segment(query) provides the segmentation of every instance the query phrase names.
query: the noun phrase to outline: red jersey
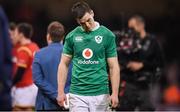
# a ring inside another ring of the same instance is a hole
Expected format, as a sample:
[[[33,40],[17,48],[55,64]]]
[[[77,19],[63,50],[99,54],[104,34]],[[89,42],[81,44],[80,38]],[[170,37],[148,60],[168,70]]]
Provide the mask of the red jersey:
[[[32,43],[24,45],[19,47],[17,51],[17,66],[20,67],[26,68],[25,72],[22,77],[22,78],[16,85],[16,87],[23,87],[31,85],[33,83],[32,72],[32,64],[34,55],[37,50],[39,50],[39,47],[36,45],[38,44],[36,44],[32,42]]]
[[[13,69],[13,78],[17,70],[17,64],[16,66],[17,60],[17,50],[20,46],[20,44],[16,44],[12,49],[12,55]]]

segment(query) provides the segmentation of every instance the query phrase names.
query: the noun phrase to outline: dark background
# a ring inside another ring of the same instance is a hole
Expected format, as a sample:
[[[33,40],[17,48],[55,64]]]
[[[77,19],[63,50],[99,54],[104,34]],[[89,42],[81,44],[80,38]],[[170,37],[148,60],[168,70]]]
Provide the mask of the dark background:
[[[140,14],[145,18],[146,22],[146,27],[147,31],[156,35],[160,43],[165,55],[166,62],[168,63],[174,61],[179,63],[180,57],[179,49],[180,47],[180,42],[179,44],[180,37],[179,32],[180,34],[180,0],[84,0],[91,6],[94,11],[95,15],[95,20],[99,21],[99,22],[107,27],[112,30],[120,30],[127,25],[127,19],[134,14]],[[32,40],[36,42],[41,47],[47,46],[45,36],[46,38],[46,28],[50,22],[56,20],[61,22],[64,24],[67,33],[78,25],[72,17],[71,12],[71,8],[74,3],[81,0],[0,0],[0,2],[6,13],[8,17],[10,22],[16,22],[14,23],[24,22],[28,22],[32,24],[34,28],[34,34]]]

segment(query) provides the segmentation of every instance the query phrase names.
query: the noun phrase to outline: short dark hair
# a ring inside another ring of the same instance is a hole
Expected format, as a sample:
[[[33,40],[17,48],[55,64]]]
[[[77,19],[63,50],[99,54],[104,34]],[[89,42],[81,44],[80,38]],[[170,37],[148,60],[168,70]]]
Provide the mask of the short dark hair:
[[[86,12],[91,12],[92,9],[90,7],[86,2],[78,2],[74,4],[71,10],[72,10],[72,13],[75,18],[79,18],[79,19],[83,17],[84,16]]]
[[[142,16],[138,15],[135,15],[131,16],[129,20],[134,19],[138,22],[144,24],[145,26],[145,20]]]
[[[27,23],[21,23],[17,25],[17,28],[20,33],[24,33],[23,34],[25,37],[30,39],[32,37],[33,31],[32,25]]]
[[[64,34],[65,33],[64,26],[59,22],[55,21],[51,23],[50,23],[48,27],[47,32],[50,36],[52,41],[55,42],[61,42],[59,41],[63,40]]]
[[[9,29],[12,31],[15,30],[16,26],[17,25],[13,22],[12,21],[9,25]]]

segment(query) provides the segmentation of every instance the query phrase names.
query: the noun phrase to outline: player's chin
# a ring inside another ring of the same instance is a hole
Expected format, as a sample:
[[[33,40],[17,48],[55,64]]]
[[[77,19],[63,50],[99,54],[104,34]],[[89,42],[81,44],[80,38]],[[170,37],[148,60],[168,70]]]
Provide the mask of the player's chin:
[[[85,28],[83,29],[87,32],[90,32],[92,30],[89,28]]]
[[[84,31],[89,32],[92,31],[88,29]]]

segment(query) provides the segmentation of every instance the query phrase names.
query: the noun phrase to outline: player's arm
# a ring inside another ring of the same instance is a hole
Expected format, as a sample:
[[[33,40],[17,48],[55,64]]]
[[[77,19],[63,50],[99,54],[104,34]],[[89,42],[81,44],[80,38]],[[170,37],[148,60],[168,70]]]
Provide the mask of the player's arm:
[[[18,67],[17,70],[17,71],[14,78],[13,79],[13,85],[14,85],[22,79],[23,75],[25,72],[26,68],[22,67]]]
[[[19,82],[22,78],[24,74],[29,62],[29,58],[31,54],[29,53],[32,51],[28,51],[30,50],[24,47],[20,47],[18,50],[17,59],[18,60],[17,63],[17,68],[18,66],[17,71],[14,78],[13,79],[13,85],[14,85]]]
[[[66,97],[64,91],[64,89],[67,77],[69,65],[71,61],[71,57],[70,55],[62,54],[61,60],[58,68],[58,95],[57,99],[58,103],[60,106],[64,106],[64,101],[66,101]]]
[[[120,70],[118,62],[117,57],[111,57],[107,59],[108,64],[110,73],[111,84],[112,88],[112,96],[111,94],[112,107],[117,107],[118,103],[118,94],[119,90],[120,76]]]

